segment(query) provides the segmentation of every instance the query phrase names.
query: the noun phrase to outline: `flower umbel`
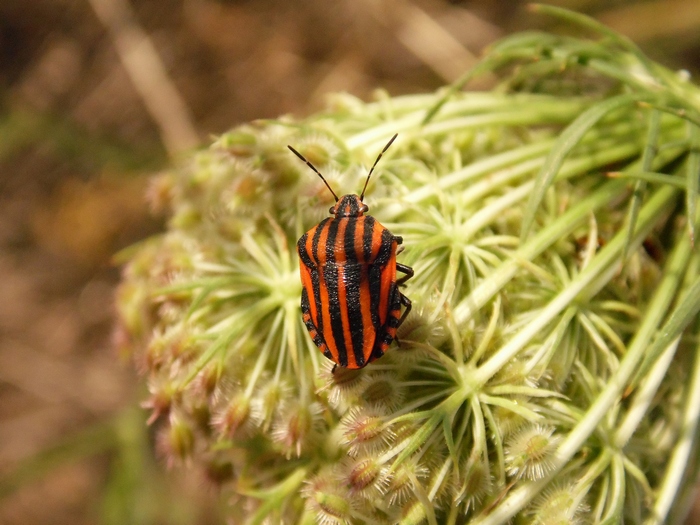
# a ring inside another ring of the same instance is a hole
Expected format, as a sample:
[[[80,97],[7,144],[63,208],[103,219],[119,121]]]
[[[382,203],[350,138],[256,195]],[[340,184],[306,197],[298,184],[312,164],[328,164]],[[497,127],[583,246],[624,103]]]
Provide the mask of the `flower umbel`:
[[[299,122],[288,118],[246,125],[223,135],[181,169],[160,179],[150,193],[155,206],[169,210],[168,229],[136,250],[126,268],[120,294],[119,348],[131,350],[150,387],[151,422],[158,425],[160,449],[170,463],[197,463],[247,511],[249,522],[343,524],[426,523],[582,523],[584,513],[597,522],[672,520],[673,503],[686,489],[700,408],[700,255],[695,244],[700,146],[700,90],[684,78],[647,59],[634,45],[591,20],[553,8],[537,8],[582,24],[605,37],[592,41],[530,32],[496,43],[477,70],[500,73],[504,83],[491,93],[464,93],[459,83],[435,94],[395,97],[365,104],[346,95],[336,95],[328,111]],[[339,194],[354,192],[383,145],[397,131],[400,137],[382,159],[364,197],[371,213],[405,242],[399,260],[416,270],[405,287],[415,306],[386,355],[360,370],[332,370],[309,337],[301,316],[296,239],[324,216],[331,202],[322,184],[285,147],[291,143],[321,170]]]

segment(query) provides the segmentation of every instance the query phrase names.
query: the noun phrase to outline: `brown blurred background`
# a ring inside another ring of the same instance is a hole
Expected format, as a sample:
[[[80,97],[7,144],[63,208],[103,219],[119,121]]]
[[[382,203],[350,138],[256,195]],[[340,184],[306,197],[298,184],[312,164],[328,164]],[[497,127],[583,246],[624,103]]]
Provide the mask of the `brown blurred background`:
[[[505,34],[524,28],[554,28],[557,22],[529,15],[521,1],[467,0],[1,0],[0,5],[0,524],[187,524],[224,523],[217,494],[193,468],[167,472],[154,453],[139,401],[145,394],[129,362],[112,349],[112,293],[120,275],[112,254],[162,228],[161,220],[148,214],[143,197],[147,177],[214,135],[249,120],[291,113],[301,116],[324,107],[324,94],[343,90],[367,100],[378,87],[395,94],[431,91],[454,79],[476,60],[484,47]],[[610,0],[563,0],[549,3],[584,11],[634,39],[648,54],[673,68],[700,71],[700,3],[695,0],[620,1]]]

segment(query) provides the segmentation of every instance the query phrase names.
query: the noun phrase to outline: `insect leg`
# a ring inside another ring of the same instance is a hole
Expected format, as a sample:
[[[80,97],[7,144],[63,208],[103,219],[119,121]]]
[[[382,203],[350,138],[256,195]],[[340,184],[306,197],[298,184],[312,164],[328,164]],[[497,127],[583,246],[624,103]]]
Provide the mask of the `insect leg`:
[[[405,309],[400,318],[398,324],[397,328],[402,324],[410,312],[412,308],[412,303],[410,299],[401,293],[399,294],[400,303],[405,307]]]
[[[385,323],[377,329],[375,343],[372,353],[367,362],[368,363],[382,356],[386,351],[393,340],[396,340],[396,331],[400,323],[401,299],[401,294],[396,283],[392,283],[391,288],[389,293],[390,297],[390,301],[388,314]]]
[[[395,331],[401,326],[406,318],[410,312],[412,308],[412,302],[406,296],[399,292],[398,291],[398,286],[397,288],[399,303],[405,307],[405,309],[400,317],[396,323]],[[401,343],[399,339],[398,334],[395,334],[393,338],[396,342],[399,347],[401,347]]]
[[[396,281],[397,285],[401,285],[405,283],[409,279],[414,276],[414,270],[410,267],[397,262],[396,267],[397,271],[404,273],[405,275]]]

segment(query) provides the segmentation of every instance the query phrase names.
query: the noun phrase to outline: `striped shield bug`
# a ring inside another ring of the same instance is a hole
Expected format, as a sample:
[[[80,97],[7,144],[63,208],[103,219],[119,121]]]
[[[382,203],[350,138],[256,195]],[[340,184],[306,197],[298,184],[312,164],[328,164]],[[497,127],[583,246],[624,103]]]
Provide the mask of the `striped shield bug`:
[[[402,238],[394,235],[370,215],[365,215],[369,207],[362,202],[371,175],[382,156],[398,136],[394,135],[378,156],[368,174],[361,195],[349,194],[338,198],[322,174],[302,155],[289,145],[290,150],[305,163],[320,177],[335,199],[335,204],[329,211],[331,215],[309,230],[298,240],[297,247],[300,259],[300,272],[303,287],[301,301],[303,320],[314,342],[325,356],[341,367],[358,370],[383,355],[396,336],[397,330],[411,310],[411,302],[398,288],[414,274],[412,268],[396,262],[398,246],[402,244]],[[405,274],[397,280],[397,271]],[[402,304],[405,308],[401,314]]]

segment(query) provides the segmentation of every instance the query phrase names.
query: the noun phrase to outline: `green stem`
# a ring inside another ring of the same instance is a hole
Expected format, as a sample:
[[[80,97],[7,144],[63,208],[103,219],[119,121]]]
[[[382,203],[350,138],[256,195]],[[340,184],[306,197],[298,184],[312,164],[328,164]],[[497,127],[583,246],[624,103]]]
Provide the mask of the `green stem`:
[[[649,126],[645,148],[644,148],[641,161],[643,171],[648,171],[651,167],[654,156],[656,155],[660,124],[661,114],[657,111],[650,112]],[[646,182],[641,179],[636,181],[629,207],[627,223],[628,235],[628,240],[623,259],[627,260],[627,255],[638,215],[639,209],[642,204],[642,198],[646,189]]]
[[[521,230],[521,241],[527,239],[535,219],[535,214],[545,194],[561,167],[567,155],[579,144],[586,133],[604,117],[614,111],[634,103],[650,99],[650,95],[646,93],[633,93],[616,96],[598,103],[579,115],[560,135],[546,159],[540,171],[536,176],[534,188],[531,194],[523,216]]]
[[[268,516],[273,510],[281,505],[288,496],[298,492],[299,488],[307,476],[309,470],[305,467],[299,467],[294,471],[285,479],[278,484],[268,489],[251,491],[243,490],[237,491],[243,495],[261,500],[262,502],[260,506],[253,515],[245,522],[249,525],[258,525],[264,522]]]
[[[606,512],[602,517],[601,524],[611,525],[620,523],[622,519],[625,497],[626,480],[623,461],[619,454],[613,454],[611,460],[610,471],[611,477],[611,481],[608,493],[608,499],[609,505]]]
[[[615,446],[622,450],[626,445],[639,425],[648,414],[649,407],[654,400],[658,388],[665,376],[676,352],[681,337],[678,337],[667,347],[661,357],[655,364],[649,374],[645,377],[631,402],[623,420],[617,427],[614,440]]]
[[[528,343],[536,336],[540,334],[556,317],[563,310],[572,304],[576,297],[600,275],[608,270],[610,266],[618,262],[620,254],[626,243],[626,235],[622,235],[618,233],[600,252],[583,271],[576,276],[567,287],[563,290],[542,310],[540,314],[510,340],[487,361],[478,368],[474,375],[474,380],[483,385],[504,366]],[[639,218],[639,226],[635,234],[636,245],[645,237],[666,209],[674,204],[676,191],[668,188],[662,188],[653,196],[645,207],[641,210]]]
[[[532,260],[557,241],[571,234],[588,217],[590,213],[607,204],[613,199],[623,194],[626,189],[624,184],[615,184],[616,181],[610,181],[566,211],[560,218],[541,230],[514,252],[511,258],[507,260],[488,277],[484,280],[463,300],[454,308],[454,317],[460,325],[464,324],[513,278],[520,269],[520,260]]]
[[[513,516],[533,498],[579,450],[609,411],[617,402],[647,352],[662,344],[662,349],[670,342],[669,338],[677,335],[679,328],[687,324],[697,312],[700,295],[700,278],[689,291],[686,297],[688,305],[684,303],[679,307],[680,315],[672,317],[662,331],[662,336],[657,339],[650,350],[648,343],[651,335],[648,330],[656,326],[653,318],[649,321],[645,320],[616,371],[581,420],[560,445],[552,474],[548,478],[535,482],[525,483],[514,491],[488,516],[479,516],[473,523],[495,524],[506,520]],[[653,223],[653,218],[674,201],[675,191],[669,188],[661,188],[640,211],[637,237],[645,234],[639,228],[650,227]],[[647,310],[649,318],[658,315],[663,317],[667,310],[657,306],[669,300],[668,287],[677,288],[682,278],[682,272],[674,271],[666,271],[662,282],[659,287]],[[625,232],[620,232],[601,252],[587,269],[597,266],[596,259],[602,260],[601,256],[608,248],[619,254],[624,246],[626,238]],[[687,261],[677,261],[683,257],[677,255],[669,260],[669,265],[673,268],[681,264],[684,268]]]
[[[657,492],[657,496],[650,517],[645,521],[645,525],[659,525],[664,522],[676,500],[684,476],[691,461],[691,453],[697,441],[698,431],[698,423],[700,419],[700,344],[695,348],[693,369],[691,373],[682,421],[681,431],[677,442],[673,448],[661,482]]]
[[[443,105],[440,118],[422,127],[425,115],[425,104],[421,107],[417,105],[415,110],[394,117],[348,137],[345,142],[349,151],[361,150],[366,151],[381,148],[394,133],[418,133],[422,136],[444,132],[443,126],[455,127],[445,122],[455,122],[465,118],[464,125],[455,129],[465,129],[487,125],[516,125],[524,118],[535,123],[546,121],[551,122],[560,122],[562,118],[567,119],[582,110],[586,103],[586,99],[562,98],[545,95],[520,94],[512,95],[493,93],[470,93],[469,96],[461,95]],[[402,107],[392,104],[393,110],[405,111]],[[435,96],[431,94],[430,99],[435,100]],[[497,115],[492,120],[491,115]]]

